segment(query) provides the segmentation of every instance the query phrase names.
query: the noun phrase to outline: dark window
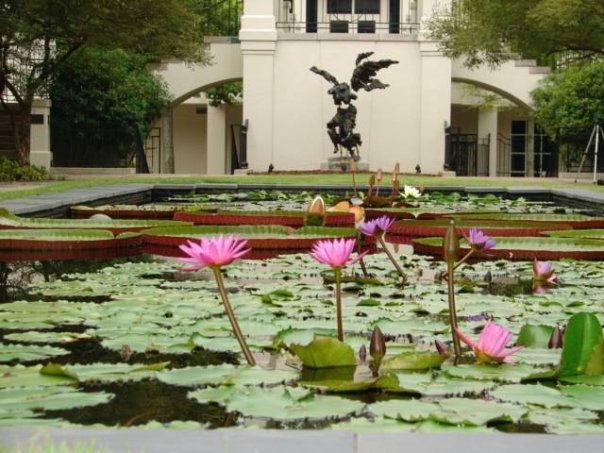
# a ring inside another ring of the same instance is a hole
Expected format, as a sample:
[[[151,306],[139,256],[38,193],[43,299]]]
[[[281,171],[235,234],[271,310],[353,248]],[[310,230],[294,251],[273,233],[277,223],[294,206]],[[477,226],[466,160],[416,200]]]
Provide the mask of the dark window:
[[[359,20],[357,25],[358,29],[358,33],[375,33],[375,21]]]
[[[355,0],[355,14],[380,14],[380,0]]]
[[[352,13],[352,0],[328,0],[327,7],[327,14],[348,14]]]
[[[330,33],[348,33],[348,27],[349,23],[348,21],[340,20],[332,20],[334,21],[330,21]]]

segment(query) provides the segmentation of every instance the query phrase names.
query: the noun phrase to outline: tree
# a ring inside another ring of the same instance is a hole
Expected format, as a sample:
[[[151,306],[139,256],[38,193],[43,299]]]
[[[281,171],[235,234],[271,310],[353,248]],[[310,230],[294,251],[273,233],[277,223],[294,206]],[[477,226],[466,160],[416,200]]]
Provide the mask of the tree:
[[[589,135],[595,124],[604,122],[604,58],[585,65],[576,66],[557,71],[546,77],[532,93],[533,102],[536,110],[535,114],[537,122],[552,136],[556,135],[562,139],[573,136]]]
[[[170,57],[180,58],[189,61],[204,61],[201,16],[194,11],[195,0],[96,0],[92,1],[72,0],[0,0],[0,100],[3,110],[10,116],[13,132],[14,143],[19,162],[26,165],[29,161],[30,112],[35,96],[44,96],[50,84],[64,65],[87,47],[110,49],[122,48],[143,55],[149,60]],[[18,107],[17,111],[9,105],[12,100]]]
[[[537,59],[542,64],[552,64],[560,57],[568,56],[580,60],[590,60],[604,55],[604,16],[602,12],[602,0],[454,0],[452,14],[448,15],[437,15],[430,23],[431,36],[441,42],[441,47],[446,55],[453,58],[464,57],[466,65],[473,66],[484,63],[495,66],[515,56]]]
[[[161,114],[161,110],[169,103],[169,95],[163,82],[149,71],[146,58],[118,49],[109,51],[93,48],[88,48],[81,51],[60,70],[50,92],[53,105],[52,122],[53,153],[58,164],[71,163],[74,159],[82,163],[116,162],[131,159],[138,140],[146,135],[150,124]],[[77,150],[78,156],[69,155],[73,150]]]

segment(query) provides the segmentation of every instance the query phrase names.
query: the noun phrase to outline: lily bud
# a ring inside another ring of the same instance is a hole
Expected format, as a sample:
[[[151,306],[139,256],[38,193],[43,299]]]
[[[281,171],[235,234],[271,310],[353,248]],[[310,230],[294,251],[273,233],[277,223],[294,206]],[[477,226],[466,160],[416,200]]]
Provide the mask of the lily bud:
[[[365,345],[363,343],[359,349],[358,355],[361,362],[363,363],[366,361],[367,357],[367,350]]]
[[[435,340],[434,343],[436,349],[440,355],[444,356],[448,356],[449,354],[449,348],[442,342],[438,340]]]
[[[307,210],[306,216],[306,220],[305,224],[315,226],[322,226],[325,222],[326,210],[324,201],[321,196],[317,196],[310,205]]]
[[[393,170],[392,177],[392,181],[395,182],[395,181],[398,182],[398,176],[400,173],[400,166],[398,162],[397,162]]]
[[[378,326],[375,326],[371,336],[369,349],[370,355],[375,362],[379,363],[386,354],[386,347],[385,338],[382,332]]]
[[[457,259],[457,253],[459,249],[459,239],[456,233],[454,221],[451,221],[447,229],[444,237],[443,246],[443,257],[446,262],[452,262],[454,263]]]
[[[563,332],[561,328],[557,325],[553,330],[550,338],[548,344],[548,348],[551,349],[555,349],[562,348],[563,344]]]

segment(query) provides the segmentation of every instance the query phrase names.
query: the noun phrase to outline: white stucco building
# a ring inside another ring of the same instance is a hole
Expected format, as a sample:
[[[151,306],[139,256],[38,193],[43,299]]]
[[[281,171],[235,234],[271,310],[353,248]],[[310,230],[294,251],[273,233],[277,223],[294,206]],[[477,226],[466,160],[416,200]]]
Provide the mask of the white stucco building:
[[[190,174],[224,174],[241,165],[232,151],[233,140],[239,154],[244,146],[248,153],[243,159],[251,171],[266,171],[271,163],[276,170],[318,170],[333,154],[333,147],[325,126],[337,110],[327,91],[332,85],[308,69],[316,66],[329,72],[342,82],[349,81],[358,53],[373,52],[372,60],[391,59],[400,62],[379,72],[377,77],[389,86],[386,90],[360,91],[354,105],[358,108],[357,131],[362,135],[361,158],[372,169],[390,169],[399,161],[404,172],[413,172],[418,165],[422,173],[437,174],[445,170],[455,170],[458,174],[531,176],[556,174],[557,157],[551,155],[543,136],[536,134],[530,108],[530,94],[546,71],[529,61],[511,61],[494,70],[487,68],[471,70],[441,54],[437,43],[428,38],[427,24],[432,15],[447,13],[449,1],[425,0],[246,0],[238,39],[208,39],[206,44],[214,57],[214,64],[206,67],[189,67],[177,62],[167,62],[157,69],[167,82],[175,100],[149,138],[147,148],[148,163],[154,172]],[[200,93],[210,87],[234,80],[243,80],[243,103],[238,106],[211,107]],[[240,134],[242,123],[247,125],[246,134]]]

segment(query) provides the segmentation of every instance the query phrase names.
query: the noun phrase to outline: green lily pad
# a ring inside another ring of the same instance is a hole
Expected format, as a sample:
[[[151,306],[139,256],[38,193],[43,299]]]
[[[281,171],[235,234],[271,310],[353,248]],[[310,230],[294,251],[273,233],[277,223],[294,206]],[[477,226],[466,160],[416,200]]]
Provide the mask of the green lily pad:
[[[444,365],[443,370],[449,376],[463,379],[484,380],[491,380],[496,382],[509,383],[519,383],[524,380],[535,379],[540,377],[553,376],[554,374],[553,370],[547,370],[535,367],[525,364],[518,364],[514,365],[510,364],[495,365],[485,364],[463,364],[458,366]]]
[[[604,411],[604,392],[601,387],[594,386],[582,385],[567,386],[560,387],[560,392],[581,406],[587,409],[597,411]]]
[[[303,381],[298,382],[298,384],[307,387],[320,389],[328,393],[348,393],[365,392],[369,390],[376,390],[393,389],[398,387],[398,380],[396,376],[388,374],[389,375],[380,376],[375,378],[356,381],[335,380]]]
[[[285,370],[272,370],[259,367],[240,366],[238,367],[228,364],[200,367],[191,367],[168,370],[158,373],[157,379],[165,383],[172,385],[192,386],[213,385],[242,385],[246,386],[263,385],[274,385],[295,380],[298,376],[297,372]]]
[[[267,418],[278,420],[318,419],[343,417],[361,411],[365,405],[361,402],[348,400],[334,396],[317,395],[310,391],[279,386],[270,388],[250,387],[235,387],[231,386],[205,389],[189,392],[188,397],[203,403],[210,402],[216,402],[226,407],[227,411],[234,411],[239,412],[245,416]]]
[[[383,362],[380,369],[385,372],[388,371],[401,370],[416,371],[437,368],[443,363],[446,357],[436,352],[404,352],[388,359]]]
[[[335,339],[330,337],[326,337],[316,336],[312,342],[306,345],[291,344],[290,348],[293,353],[297,355],[305,367],[315,368],[342,367],[357,365],[354,351],[350,346]]]
[[[33,409],[53,410],[77,408],[87,406],[92,406],[109,402],[113,398],[113,394],[102,392],[81,392],[71,387],[61,386],[54,387],[33,387],[11,388],[0,389],[0,398],[3,410],[8,411],[13,411],[17,413],[24,410]]]
[[[47,346],[29,345],[7,344],[0,344],[0,362],[9,362],[15,360],[19,360],[23,362],[36,361],[43,360],[52,357],[69,354],[69,351],[61,348]]]
[[[522,326],[516,342],[518,346],[533,348],[547,348],[551,335],[554,327],[542,325],[527,325]]]
[[[528,404],[542,406],[547,408],[564,407],[577,407],[578,405],[569,398],[565,397],[559,390],[538,384],[511,384],[501,386],[491,391],[490,395],[498,400],[520,404]]]
[[[597,317],[591,313],[577,313],[571,317],[565,330],[560,368],[560,376],[570,376],[580,374],[596,375],[604,373],[604,340],[602,332],[602,327]]]

